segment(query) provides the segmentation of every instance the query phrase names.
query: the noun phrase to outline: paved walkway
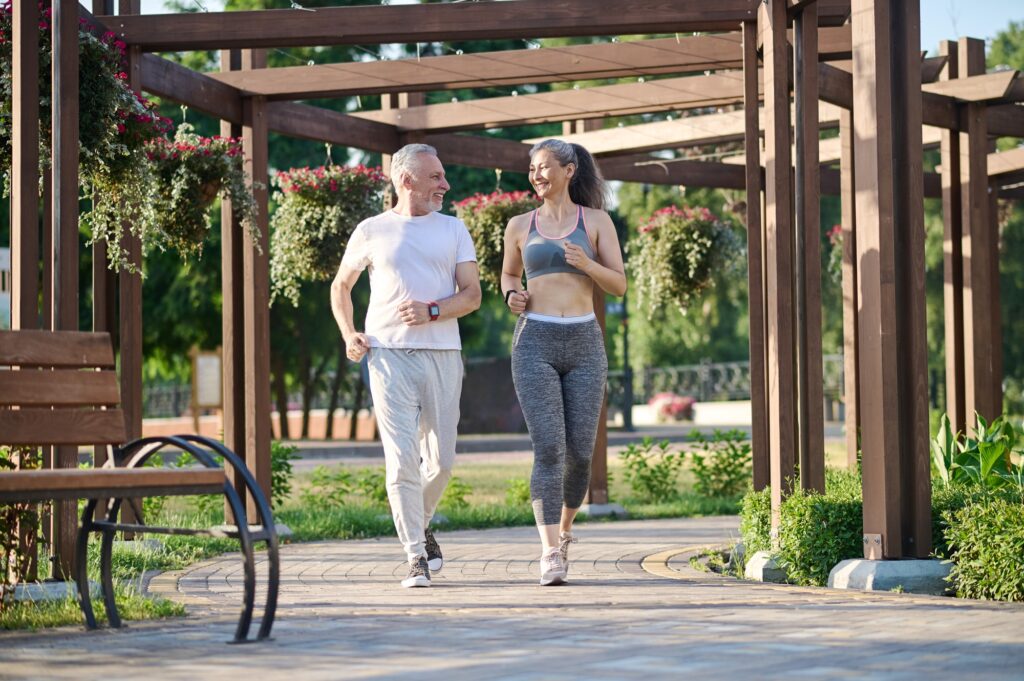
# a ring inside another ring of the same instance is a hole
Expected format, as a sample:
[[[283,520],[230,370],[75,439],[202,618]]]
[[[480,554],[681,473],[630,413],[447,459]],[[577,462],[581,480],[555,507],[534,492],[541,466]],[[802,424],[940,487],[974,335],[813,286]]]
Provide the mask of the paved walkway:
[[[571,585],[545,589],[536,585],[538,543],[533,528],[438,533],[448,562],[431,589],[402,590],[397,583],[405,571],[395,539],[297,544],[284,547],[282,597],[273,641],[260,645],[228,646],[239,604],[240,576],[237,557],[229,555],[154,580],[149,587],[189,602],[192,617],[170,622],[131,623],[127,630],[88,633],[67,629],[35,633],[0,633],[0,678],[214,679],[557,679],[837,679],[1024,679],[1024,606],[884,593],[868,594],[737,582],[692,571],[686,564],[686,548],[723,542],[736,533],[736,518],[717,518],[584,524],[577,527],[580,542],[572,548]]]

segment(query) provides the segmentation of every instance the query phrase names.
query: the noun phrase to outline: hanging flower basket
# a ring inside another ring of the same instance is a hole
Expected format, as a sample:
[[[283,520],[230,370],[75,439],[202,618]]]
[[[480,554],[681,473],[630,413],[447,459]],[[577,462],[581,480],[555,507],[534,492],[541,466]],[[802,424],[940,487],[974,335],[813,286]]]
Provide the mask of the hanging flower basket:
[[[528,212],[538,207],[540,203],[532,193],[526,191],[504,192],[499,191],[486,195],[478,194],[455,203],[455,209],[458,216],[465,223],[474,243],[480,272],[480,280],[494,291],[500,293],[500,282],[504,249],[504,234],[508,221],[516,215]]]
[[[273,299],[283,296],[297,306],[300,286],[303,281],[326,281],[335,277],[351,233],[360,222],[380,212],[383,204],[383,192],[387,181],[378,167],[329,165],[314,168],[304,167],[280,172],[273,181],[277,188],[273,197],[277,207],[271,218],[271,249],[270,264]]]
[[[638,228],[639,235],[629,243],[629,264],[638,292],[640,303],[648,309],[649,317],[657,309],[670,305],[677,305],[684,313],[689,306],[713,281],[713,275],[732,264],[744,250],[736,232],[707,209],[671,206],[655,212],[649,220]]]

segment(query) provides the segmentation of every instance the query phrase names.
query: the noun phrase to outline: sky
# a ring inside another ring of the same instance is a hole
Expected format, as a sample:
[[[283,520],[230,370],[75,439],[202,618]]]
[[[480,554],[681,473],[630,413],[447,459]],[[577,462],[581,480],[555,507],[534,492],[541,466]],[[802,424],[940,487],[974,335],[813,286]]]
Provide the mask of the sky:
[[[922,48],[934,54],[939,41],[967,36],[981,38],[991,38],[1011,21],[1024,22],[1024,0],[920,0],[921,8]],[[142,13],[157,13],[165,10],[163,0],[142,0]],[[201,4],[212,12],[223,7],[223,0],[189,0]],[[391,0],[392,4],[404,4],[411,0]]]

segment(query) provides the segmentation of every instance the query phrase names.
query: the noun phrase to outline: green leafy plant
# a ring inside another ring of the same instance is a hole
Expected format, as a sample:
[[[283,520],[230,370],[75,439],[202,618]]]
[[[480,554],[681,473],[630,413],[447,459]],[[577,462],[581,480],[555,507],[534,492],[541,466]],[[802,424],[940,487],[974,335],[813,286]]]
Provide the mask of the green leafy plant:
[[[383,204],[383,193],[387,180],[377,167],[328,165],[312,168],[294,168],[278,173],[272,182],[277,188],[273,197],[277,207],[271,217],[271,247],[270,264],[273,299],[282,296],[297,306],[302,281],[327,281],[335,276],[352,232],[360,222],[380,212]]]
[[[508,481],[505,498],[506,502],[509,506],[518,506],[530,504],[531,500],[530,485],[528,480],[523,478],[513,478]]]
[[[742,498],[740,516],[740,531],[744,546],[744,552],[748,557],[759,551],[767,551],[771,549],[771,490],[767,487],[759,491],[750,491]]]
[[[466,225],[473,240],[478,262],[481,282],[488,286],[496,293],[500,293],[500,282],[504,249],[504,235],[507,224],[512,217],[531,211],[539,206],[539,202],[533,194],[526,191],[504,192],[497,191],[488,195],[478,194],[455,203],[454,207],[457,215]]]
[[[39,517],[34,504],[0,504],[0,614],[11,604],[14,584],[22,577],[28,573],[35,560],[37,547],[35,540],[39,531]],[[0,447],[0,470],[29,469],[39,468],[40,458],[37,449],[24,447],[16,448]]]
[[[742,493],[749,484],[751,475],[752,457],[751,443],[741,431],[735,430],[724,431],[715,429],[710,439],[695,429],[689,437],[698,450],[691,453],[693,473],[696,479],[695,488],[698,493],[707,496],[736,496]]]
[[[645,437],[640,444],[632,443],[620,453],[619,457],[623,464],[625,478],[637,498],[642,501],[658,501],[671,500],[679,497],[678,477],[685,460],[682,454],[669,451],[670,443],[666,439],[655,445],[651,438]]]
[[[297,453],[298,447],[291,445],[287,445],[279,441],[271,441],[271,502],[274,509],[279,508],[287,499],[290,495],[292,490],[293,468],[292,462],[300,458]]]
[[[1000,495],[976,500],[947,515],[946,539],[953,557],[950,579],[955,585],[957,595],[962,597],[1024,602],[1024,571],[1021,567],[1024,556],[1024,505],[1020,499],[1007,498]]]
[[[648,221],[639,227],[639,236],[629,242],[629,266],[635,281],[641,307],[649,310],[649,319],[658,308],[676,304],[683,311],[712,283],[714,274],[734,263],[743,251],[742,243],[735,231],[705,208],[696,208],[669,206],[655,212]]]
[[[357,471],[355,479],[355,489],[368,500],[376,504],[383,506],[387,506],[389,502],[386,486],[386,476],[384,468],[367,468]]]
[[[456,476],[450,479],[447,485],[438,506],[453,509],[468,509],[469,503],[466,497],[472,493],[472,486]]]
[[[988,423],[981,415],[977,415],[973,438],[953,431],[948,416],[944,414],[941,419],[937,435],[931,442],[932,460],[938,483],[941,487],[956,484],[972,484],[987,489],[997,489],[1009,484],[1024,489],[1024,461],[1013,466],[1011,454],[1018,453],[1017,447],[1021,440],[1021,432],[1006,416],[1001,416]]]
[[[310,483],[300,494],[302,503],[310,508],[325,507],[339,507],[346,505],[346,498],[351,494],[353,487],[353,473],[345,468],[338,468],[331,470],[321,465],[314,469]]]
[[[837,283],[842,283],[842,258],[843,238],[842,227],[840,224],[836,224],[828,231],[827,236],[829,241],[828,262],[827,260],[826,270],[829,276]]]

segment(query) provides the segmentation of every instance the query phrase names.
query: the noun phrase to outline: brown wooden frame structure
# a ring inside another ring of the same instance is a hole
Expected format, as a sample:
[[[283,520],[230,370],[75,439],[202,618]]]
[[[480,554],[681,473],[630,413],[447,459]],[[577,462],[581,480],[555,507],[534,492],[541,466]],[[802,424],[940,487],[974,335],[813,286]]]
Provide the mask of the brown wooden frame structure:
[[[1000,368],[994,196],[1020,197],[1024,158],[989,154],[992,136],[1024,137],[1024,82],[1016,73],[984,75],[984,50],[970,40],[944,46],[941,57],[921,61],[918,0],[718,0],[712,7],[700,0],[541,0],[139,16],[139,0],[93,0],[91,20],[115,32],[129,45],[131,85],[220,118],[224,133],[243,137],[250,178],[266,185],[269,131],[387,154],[411,139],[435,145],[445,163],[522,172],[530,145],[466,132],[541,120],[565,122],[566,133],[607,140],[598,157],[606,179],[746,190],[755,488],[771,485],[774,511],[794,484],[816,490],[824,486],[818,195],[842,195],[844,247],[843,279],[848,455],[856,461],[859,433],[864,466],[865,556],[883,558],[925,557],[930,551],[924,315],[923,197],[943,197],[946,226],[948,398],[960,427],[973,409],[989,417],[1000,410]],[[76,52],[68,49],[80,7],[72,0],[54,0],[57,52],[54,62],[54,162],[41,217],[37,209],[35,1],[15,3],[12,251],[14,328],[73,328],[78,294],[73,274],[77,256],[77,194],[61,188],[77,185]],[[262,211],[260,251],[223,204],[223,328],[226,444],[239,452],[269,494],[269,349],[266,209]],[[373,63],[266,69],[265,49],[272,47],[672,33],[676,38]],[[130,438],[141,426],[141,289],[137,275],[109,275],[102,246],[95,247],[94,329],[119,332],[123,404]],[[670,75],[636,83],[419,107],[407,94],[440,89],[648,75]],[[742,104],[743,112],[686,117],[670,133],[595,131],[596,120],[612,114],[682,110]],[[745,140],[744,164],[660,159],[649,152],[737,139]],[[345,115],[291,100],[355,94],[383,94],[395,104],[373,113]],[[222,72],[202,75],[155,56],[155,50],[221,49]],[[924,174],[921,158],[923,124],[943,129],[941,174]],[[819,126],[840,126],[839,168],[821,164]],[[37,269],[40,216],[44,233],[43,274]],[[606,500],[605,481],[592,484],[592,501]],[[69,453],[57,451],[52,467],[70,466]],[[43,316],[35,306],[41,273],[44,284]],[[126,236],[133,261],[141,259],[140,244]],[[603,437],[594,471],[603,471]],[[115,291],[119,291],[120,322],[114,315]],[[58,542],[58,555],[72,555]]]

